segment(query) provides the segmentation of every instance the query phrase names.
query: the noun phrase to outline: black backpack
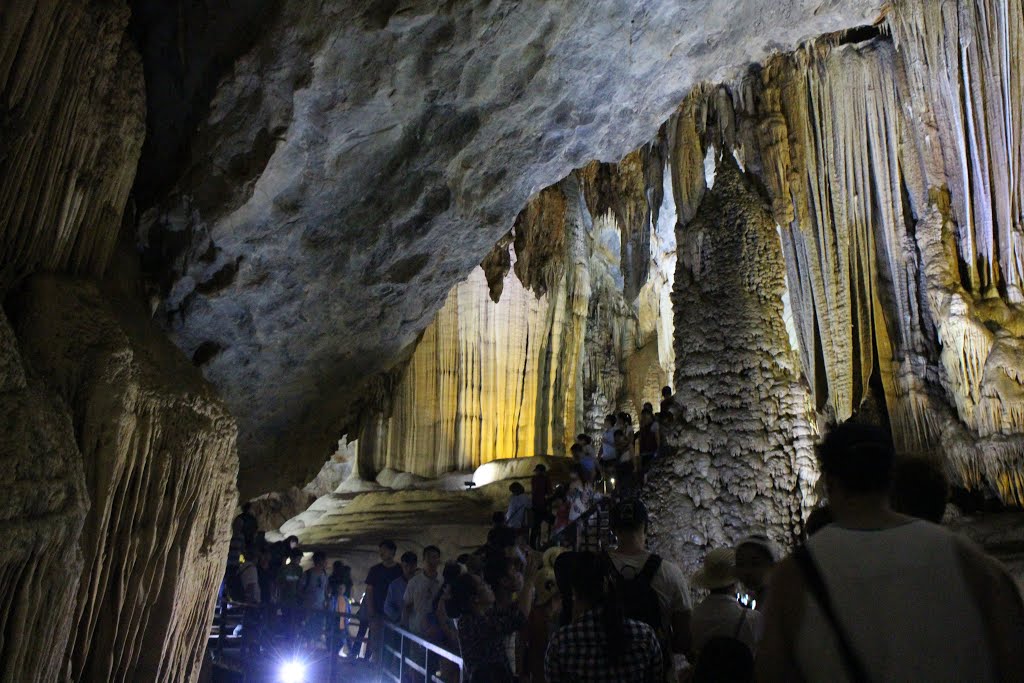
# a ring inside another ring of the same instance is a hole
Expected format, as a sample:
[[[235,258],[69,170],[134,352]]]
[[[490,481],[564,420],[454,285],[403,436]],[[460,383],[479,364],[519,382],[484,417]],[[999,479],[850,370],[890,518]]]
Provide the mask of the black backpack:
[[[651,554],[641,569],[634,573],[631,567],[625,568],[626,575],[616,569],[614,564],[608,559],[612,576],[615,581],[625,614],[627,618],[643,622],[652,627],[664,649],[668,643],[668,627],[663,622],[660,598],[651,583],[662,565],[662,558],[655,554]],[[672,653],[665,653],[670,657]]]
[[[696,683],[752,683],[754,679],[754,657],[747,645],[735,638],[724,636],[710,638],[702,649],[698,657],[692,681]]]

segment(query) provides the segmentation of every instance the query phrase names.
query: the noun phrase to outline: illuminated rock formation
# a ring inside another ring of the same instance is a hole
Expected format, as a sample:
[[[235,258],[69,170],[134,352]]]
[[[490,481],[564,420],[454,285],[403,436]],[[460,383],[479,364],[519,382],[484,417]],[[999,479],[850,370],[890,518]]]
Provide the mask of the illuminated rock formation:
[[[802,499],[809,497],[817,476],[813,463],[807,392],[798,381],[797,359],[791,348],[782,313],[785,271],[781,242],[767,204],[757,194],[728,155],[719,166],[713,189],[707,190],[694,219],[679,229],[679,257],[673,295],[676,328],[675,421],[668,438],[680,448],[675,456],[656,463],[644,495],[652,511],[656,547],[690,567],[697,566],[708,548],[729,545],[753,530],[764,530],[779,544],[787,543],[802,521]],[[727,314],[719,305],[728,300]]]
[[[652,401],[672,370],[660,362],[672,354],[658,348],[672,341],[660,331],[660,296],[670,279],[659,273],[658,284],[647,287],[647,305],[658,308],[644,312],[624,294],[624,282],[620,272],[620,235],[626,234],[611,215],[593,221],[576,178],[572,177],[540,193],[517,218],[511,238],[500,241],[508,262],[492,251],[481,268],[452,290],[443,308],[417,344],[411,358],[358,437],[360,456],[369,477],[386,468],[432,477],[449,471],[473,469],[494,459],[566,453],[578,431],[597,428],[605,413],[622,408],[637,413],[640,405],[622,380],[632,367],[645,398]],[[631,232],[645,232],[649,243],[652,230],[650,209]],[[649,352],[641,358],[637,351],[646,344]],[[610,186],[601,191],[614,194],[620,190]],[[604,202],[615,201],[592,190]],[[641,321],[649,328],[641,334]]]

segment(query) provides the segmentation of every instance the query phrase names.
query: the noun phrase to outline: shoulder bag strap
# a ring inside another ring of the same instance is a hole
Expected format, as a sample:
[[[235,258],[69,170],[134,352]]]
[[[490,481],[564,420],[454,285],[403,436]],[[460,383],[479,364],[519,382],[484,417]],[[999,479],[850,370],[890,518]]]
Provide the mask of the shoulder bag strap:
[[[748,611],[745,607],[742,610],[741,617],[737,624],[734,635],[734,639],[739,640],[743,625],[744,625]]]
[[[838,618],[822,575],[810,553],[804,545],[800,545],[793,553],[793,557],[801,571],[809,590],[826,617],[838,641],[840,654],[844,665],[854,683],[870,683],[870,679],[862,661],[854,649],[843,627]]]

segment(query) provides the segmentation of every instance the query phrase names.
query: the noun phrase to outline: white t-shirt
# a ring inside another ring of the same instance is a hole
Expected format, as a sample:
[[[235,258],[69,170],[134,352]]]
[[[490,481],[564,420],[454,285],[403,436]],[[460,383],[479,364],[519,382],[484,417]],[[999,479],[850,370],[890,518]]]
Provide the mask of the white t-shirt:
[[[956,537],[945,529],[925,521],[917,521],[883,530],[850,530],[831,524],[810,538],[807,545],[823,577],[838,618],[873,681],[927,681],[931,683],[978,682],[995,681],[994,664],[988,650],[984,617],[972,598],[957,555]],[[812,595],[805,591],[803,616],[796,638],[795,655],[805,680],[811,683],[821,682],[838,683],[849,680],[834,632]]]
[[[763,633],[763,615],[755,610],[748,609],[739,604],[733,595],[712,594],[694,607],[691,617],[691,629],[693,648],[698,653],[712,637],[725,637],[738,639],[750,648],[752,654],[756,654],[757,645]]]
[[[604,461],[617,459],[618,455],[615,445],[615,439],[614,434],[617,428],[613,427],[604,431],[602,435],[601,450],[600,459]]]
[[[527,511],[531,504],[531,496],[525,492],[511,497],[506,515],[506,522],[509,527],[513,529],[521,529],[527,527]]]
[[[439,571],[432,579],[421,570],[409,580],[404,595],[404,604],[410,608],[409,628],[415,634],[423,636],[427,629],[429,615],[433,609],[434,599],[441,590],[443,583],[443,579]]]

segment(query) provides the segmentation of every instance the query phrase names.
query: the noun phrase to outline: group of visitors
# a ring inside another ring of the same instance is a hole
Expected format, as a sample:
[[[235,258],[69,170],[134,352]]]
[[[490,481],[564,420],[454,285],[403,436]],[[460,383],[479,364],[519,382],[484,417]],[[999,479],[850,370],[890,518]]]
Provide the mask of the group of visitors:
[[[470,681],[735,681],[1017,681],[1024,670],[1024,607],[1018,587],[1001,564],[940,525],[949,491],[940,470],[920,459],[897,462],[887,432],[849,422],[832,430],[817,449],[829,504],[812,511],[794,553],[783,560],[775,543],[763,534],[749,534],[732,546],[709,549],[691,582],[702,599],[691,608],[690,585],[677,565],[646,550],[647,511],[637,496],[619,496],[611,507],[610,522],[618,547],[606,552],[575,552],[555,547],[542,551],[492,528],[488,552],[507,551],[509,560],[491,572],[462,566],[447,603]],[[579,461],[571,472],[570,491],[592,488]],[[533,480],[552,491],[540,468]]]
[[[600,449],[594,469],[592,441],[586,434],[580,434],[571,449],[574,460],[583,467],[583,476],[593,483],[599,475],[605,489],[616,488],[627,493],[640,484],[654,459],[668,451],[668,447],[663,440],[662,433],[673,420],[671,387],[666,386],[662,390],[663,397],[659,411],[655,413],[653,404],[645,403],[642,408],[638,427],[634,428],[632,417],[627,411],[606,416],[600,439]]]
[[[222,587],[226,597],[250,609],[247,629],[260,630],[273,629],[295,640],[308,640],[318,638],[325,622],[324,617],[310,618],[310,613],[322,611],[349,613],[353,584],[350,568],[341,561],[334,561],[328,573],[326,554],[321,551],[312,552],[310,568],[302,568],[303,552],[299,547],[299,540],[295,535],[274,543],[266,541],[251,510],[251,503],[245,503],[233,523],[227,570]]]
[[[484,546],[443,565],[441,551],[433,546],[395,558],[398,547],[391,541],[380,542],[380,561],[368,573],[355,652],[369,627],[368,657],[377,657],[390,622],[463,657],[465,681],[540,683],[768,681],[1015,681],[1024,673],[1024,607],[1018,587],[1001,564],[940,525],[949,491],[941,472],[922,460],[897,463],[887,432],[850,422],[834,428],[817,448],[828,504],[813,511],[792,554],[784,558],[769,537],[753,532],[730,546],[709,549],[699,570],[690,578],[700,600],[692,604],[690,581],[679,566],[647,549],[648,512],[641,498],[638,472],[622,465],[657,458],[661,443],[656,428],[654,441],[625,437],[629,415],[618,415],[611,424],[615,463],[601,463],[584,434],[577,440],[568,485],[554,486],[544,464],[535,467],[528,492],[521,482],[511,484],[509,508],[495,514]],[[541,522],[547,521],[556,535],[606,496],[595,487],[596,477],[614,475],[619,483],[633,475],[633,484],[608,493],[608,524],[615,538],[614,550],[588,551],[541,543]],[[287,563],[280,569],[277,593],[317,601],[331,590],[322,555],[314,555],[313,569],[299,574]],[[427,665],[442,680],[456,679],[450,664],[438,657]],[[640,428],[650,430],[668,411],[663,403],[660,418],[644,407]],[[338,581],[348,595],[351,577]]]
[[[369,633],[368,647],[365,657],[372,659],[378,658],[385,639],[385,623],[401,626],[416,635],[432,641],[442,641],[443,635],[437,616],[437,604],[444,581],[441,562],[442,554],[438,547],[429,544],[422,551],[422,567],[418,554],[412,551],[405,551],[396,563],[397,544],[386,538],[378,546],[380,562],[370,568],[365,583],[366,588],[359,613],[360,627],[351,649],[352,654],[359,655],[364,637]]]

